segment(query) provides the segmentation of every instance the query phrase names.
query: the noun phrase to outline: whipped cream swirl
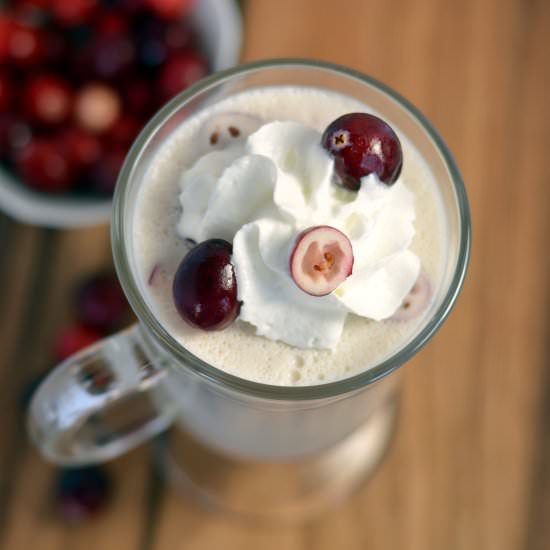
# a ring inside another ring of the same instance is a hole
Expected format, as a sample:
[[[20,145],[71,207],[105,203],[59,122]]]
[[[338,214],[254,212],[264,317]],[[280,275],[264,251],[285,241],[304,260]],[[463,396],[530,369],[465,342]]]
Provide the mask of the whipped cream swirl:
[[[378,321],[391,317],[398,308],[418,277],[421,262],[409,248],[415,233],[414,224],[415,214],[413,196],[400,178],[392,187],[384,186],[373,174],[363,178],[360,190],[354,194],[334,184],[334,161],[320,145],[321,133],[298,122],[277,122],[266,123],[244,141],[228,148],[207,153],[182,175],[180,200],[183,210],[177,229],[180,235],[198,242],[211,238],[222,238],[233,243],[233,259],[238,285],[238,297],[242,302],[239,318],[255,326],[257,334],[301,348],[335,348],[339,342],[347,315],[351,313]],[[351,241],[354,254],[353,273],[330,295],[319,297],[309,295],[298,288],[289,273],[289,257],[297,235],[305,229],[316,225],[330,225],[345,233]]]

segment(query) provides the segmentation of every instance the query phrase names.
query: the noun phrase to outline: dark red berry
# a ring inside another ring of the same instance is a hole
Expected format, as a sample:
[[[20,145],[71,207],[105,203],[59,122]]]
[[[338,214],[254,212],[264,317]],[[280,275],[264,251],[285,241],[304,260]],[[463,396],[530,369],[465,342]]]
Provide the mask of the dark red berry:
[[[177,269],[173,283],[173,296],[175,305],[182,318],[191,325],[204,330],[218,330],[226,327],[235,320],[239,311],[239,303],[237,299],[237,282],[231,260],[232,247],[229,242],[219,239],[210,239],[195,246],[184,258]]]
[[[88,65],[81,68],[88,72],[97,78],[103,80],[119,80],[125,76],[130,70],[135,62],[136,54],[135,47],[132,41],[124,34],[103,33],[96,36],[92,42],[86,47],[83,55],[82,62]]]
[[[138,76],[133,76],[123,83],[122,90],[122,95],[124,98],[124,103],[128,110],[130,112],[136,116],[143,117],[147,117],[153,107],[151,85],[147,80]]]
[[[194,0],[146,0],[146,4],[158,15],[167,19],[174,19],[182,17],[190,11]]]
[[[17,169],[20,176],[25,183],[41,191],[56,192],[67,190],[72,185],[74,172],[73,167],[66,154],[56,142],[42,138],[33,140],[21,150],[16,160]]]
[[[57,22],[63,25],[74,26],[86,23],[98,7],[98,0],[50,0],[50,8]]]
[[[14,95],[12,75],[7,71],[0,68],[0,113],[9,111]]]
[[[110,196],[114,191],[119,173],[125,159],[125,151],[120,149],[109,150],[104,152],[101,157],[91,168],[89,174],[89,179],[94,190],[101,195]]]
[[[100,142],[96,136],[76,127],[69,127],[60,134],[59,139],[71,163],[78,169],[86,169],[98,161],[101,155],[101,147]]]
[[[187,51],[171,56],[161,70],[159,83],[161,93],[164,99],[169,99],[207,74],[207,64],[204,58],[198,53],[191,51]]]
[[[80,521],[93,516],[105,507],[110,493],[110,480],[105,472],[97,466],[66,468],[61,470],[57,479],[56,496],[60,513],[67,521]]]
[[[40,63],[45,57],[47,52],[45,38],[43,32],[39,29],[26,23],[20,21],[12,20],[11,23],[4,24],[5,29],[0,29],[0,32],[4,31],[5,35],[0,40],[2,41],[1,50],[6,50],[6,57],[15,64],[26,67]]]
[[[72,108],[72,92],[68,84],[62,79],[52,74],[43,74],[30,79],[26,86],[24,93],[23,100],[26,112],[31,119],[39,123],[50,125],[60,124],[67,118]]]
[[[110,274],[100,274],[90,278],[82,284],[77,293],[77,300],[78,314],[80,321],[86,325],[102,331],[107,332],[120,328],[129,320],[129,306],[122,290],[115,276]]]
[[[127,33],[129,25],[129,20],[125,15],[117,11],[107,11],[109,12],[104,12],[98,17],[95,27],[100,34],[122,34]]]
[[[339,177],[343,186],[351,190],[359,190],[361,183],[361,178],[370,174],[376,174],[383,183],[390,185],[394,183],[400,174],[403,156],[400,141],[391,127],[384,121],[376,116],[364,113],[351,113],[342,116],[331,123],[324,132],[322,138],[322,146],[335,158],[335,170]]]
[[[19,116],[11,112],[0,113],[0,157],[11,157],[20,150],[26,147],[31,142],[31,130],[28,124]]]
[[[79,324],[64,329],[57,337],[54,344],[54,354],[57,361],[62,361],[81,350],[93,344],[103,337],[102,333],[93,328]]]
[[[108,135],[109,141],[124,148],[128,148],[131,145],[143,126],[141,122],[131,115],[127,114],[120,117],[110,130]]]

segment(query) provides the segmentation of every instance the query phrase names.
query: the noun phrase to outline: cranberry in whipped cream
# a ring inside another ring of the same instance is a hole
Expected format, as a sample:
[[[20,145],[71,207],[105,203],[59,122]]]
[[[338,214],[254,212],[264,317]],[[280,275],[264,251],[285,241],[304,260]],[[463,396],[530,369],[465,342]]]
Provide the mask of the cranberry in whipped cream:
[[[339,186],[334,154],[323,146],[323,134],[329,125],[347,113],[374,113],[369,107],[347,97],[313,88],[274,87],[243,92],[220,102],[185,122],[160,148],[143,179],[134,211],[133,250],[143,293],[160,321],[185,348],[222,370],[250,380],[282,385],[306,385],[341,379],[372,366],[406,343],[430,306],[430,300],[411,295],[422,271],[434,295],[444,259],[445,228],[437,187],[419,152],[396,130],[403,156],[402,168],[393,166],[391,186],[382,180],[375,169],[362,176],[355,192]],[[172,284],[179,264],[194,244],[217,238],[232,244],[231,265],[235,275],[240,310],[237,319],[221,331],[208,332],[189,326],[179,314],[172,298]],[[329,227],[345,238],[341,242],[328,232],[320,233],[296,256],[296,247],[311,228]],[[325,271],[334,266],[336,277]],[[293,258],[302,262],[293,267]]]

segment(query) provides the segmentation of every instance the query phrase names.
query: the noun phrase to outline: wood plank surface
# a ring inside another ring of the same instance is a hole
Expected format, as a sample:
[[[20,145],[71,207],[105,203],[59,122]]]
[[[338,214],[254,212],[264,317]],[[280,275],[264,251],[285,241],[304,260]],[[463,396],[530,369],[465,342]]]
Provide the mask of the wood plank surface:
[[[69,287],[85,272],[110,263],[107,228],[57,232],[22,227],[0,217],[0,400],[3,404],[0,440],[0,548],[8,550],[49,549],[183,550],[222,549],[351,550],[542,550],[550,548],[550,313],[550,161],[550,2],[546,0],[347,0],[250,0],[245,3],[245,60],[284,56],[320,58],[353,67],[386,82],[417,105],[429,117],[449,145],[463,173],[472,206],[474,239],[472,260],[466,286],[451,317],[429,345],[405,369],[399,430],[387,457],[372,479],[351,499],[320,520],[306,525],[271,528],[254,526],[204,510],[158,480],[152,472],[150,450],[147,446],[108,466],[115,480],[115,498],[104,514],[82,528],[62,524],[51,511],[52,470],[26,445],[15,398],[29,374],[43,369],[55,331],[70,318]]]

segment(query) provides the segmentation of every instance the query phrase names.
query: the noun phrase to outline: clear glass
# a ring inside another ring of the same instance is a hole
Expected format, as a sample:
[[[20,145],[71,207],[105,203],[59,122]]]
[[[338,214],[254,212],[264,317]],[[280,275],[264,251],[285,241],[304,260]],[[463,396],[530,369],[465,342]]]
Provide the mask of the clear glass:
[[[397,376],[387,377],[425,344],[448,315],[462,286],[470,250],[470,218],[465,190],[455,162],[438,134],[412,105],[384,85],[364,75],[339,66],[307,60],[271,60],[249,64],[211,76],[180,94],[158,112],[139,136],[128,155],[120,175],[114,200],[112,231],[113,253],[119,279],[140,323],[131,335],[134,343],[133,360],[125,362],[102,345],[68,360],[38,391],[31,405],[29,429],[36,443],[51,460],[67,463],[111,458],[175,422],[170,442],[163,447],[162,462],[172,479],[193,490],[206,501],[248,513],[262,509],[263,515],[298,519],[320,509],[352,490],[370,471],[382,455],[390,438],[395,417]],[[144,174],[152,158],[170,133],[189,117],[211,103],[247,89],[278,85],[311,86],[331,90],[357,99],[369,105],[402,131],[425,158],[440,187],[448,228],[448,260],[440,288],[424,325],[390,358],[356,376],[334,382],[312,386],[288,387],[267,385],[238,378],[208,364],[185,349],[161,325],[141,294],[131,252],[132,222],[135,200]],[[77,385],[82,395],[82,365],[97,360],[115,382],[104,385],[100,400],[73,399],[68,407],[53,406]],[[118,405],[135,393],[148,397],[147,411],[128,422],[118,422],[104,430],[104,407]],[[152,373],[143,388],[143,372]],[[343,473],[342,464],[350,464]]]

